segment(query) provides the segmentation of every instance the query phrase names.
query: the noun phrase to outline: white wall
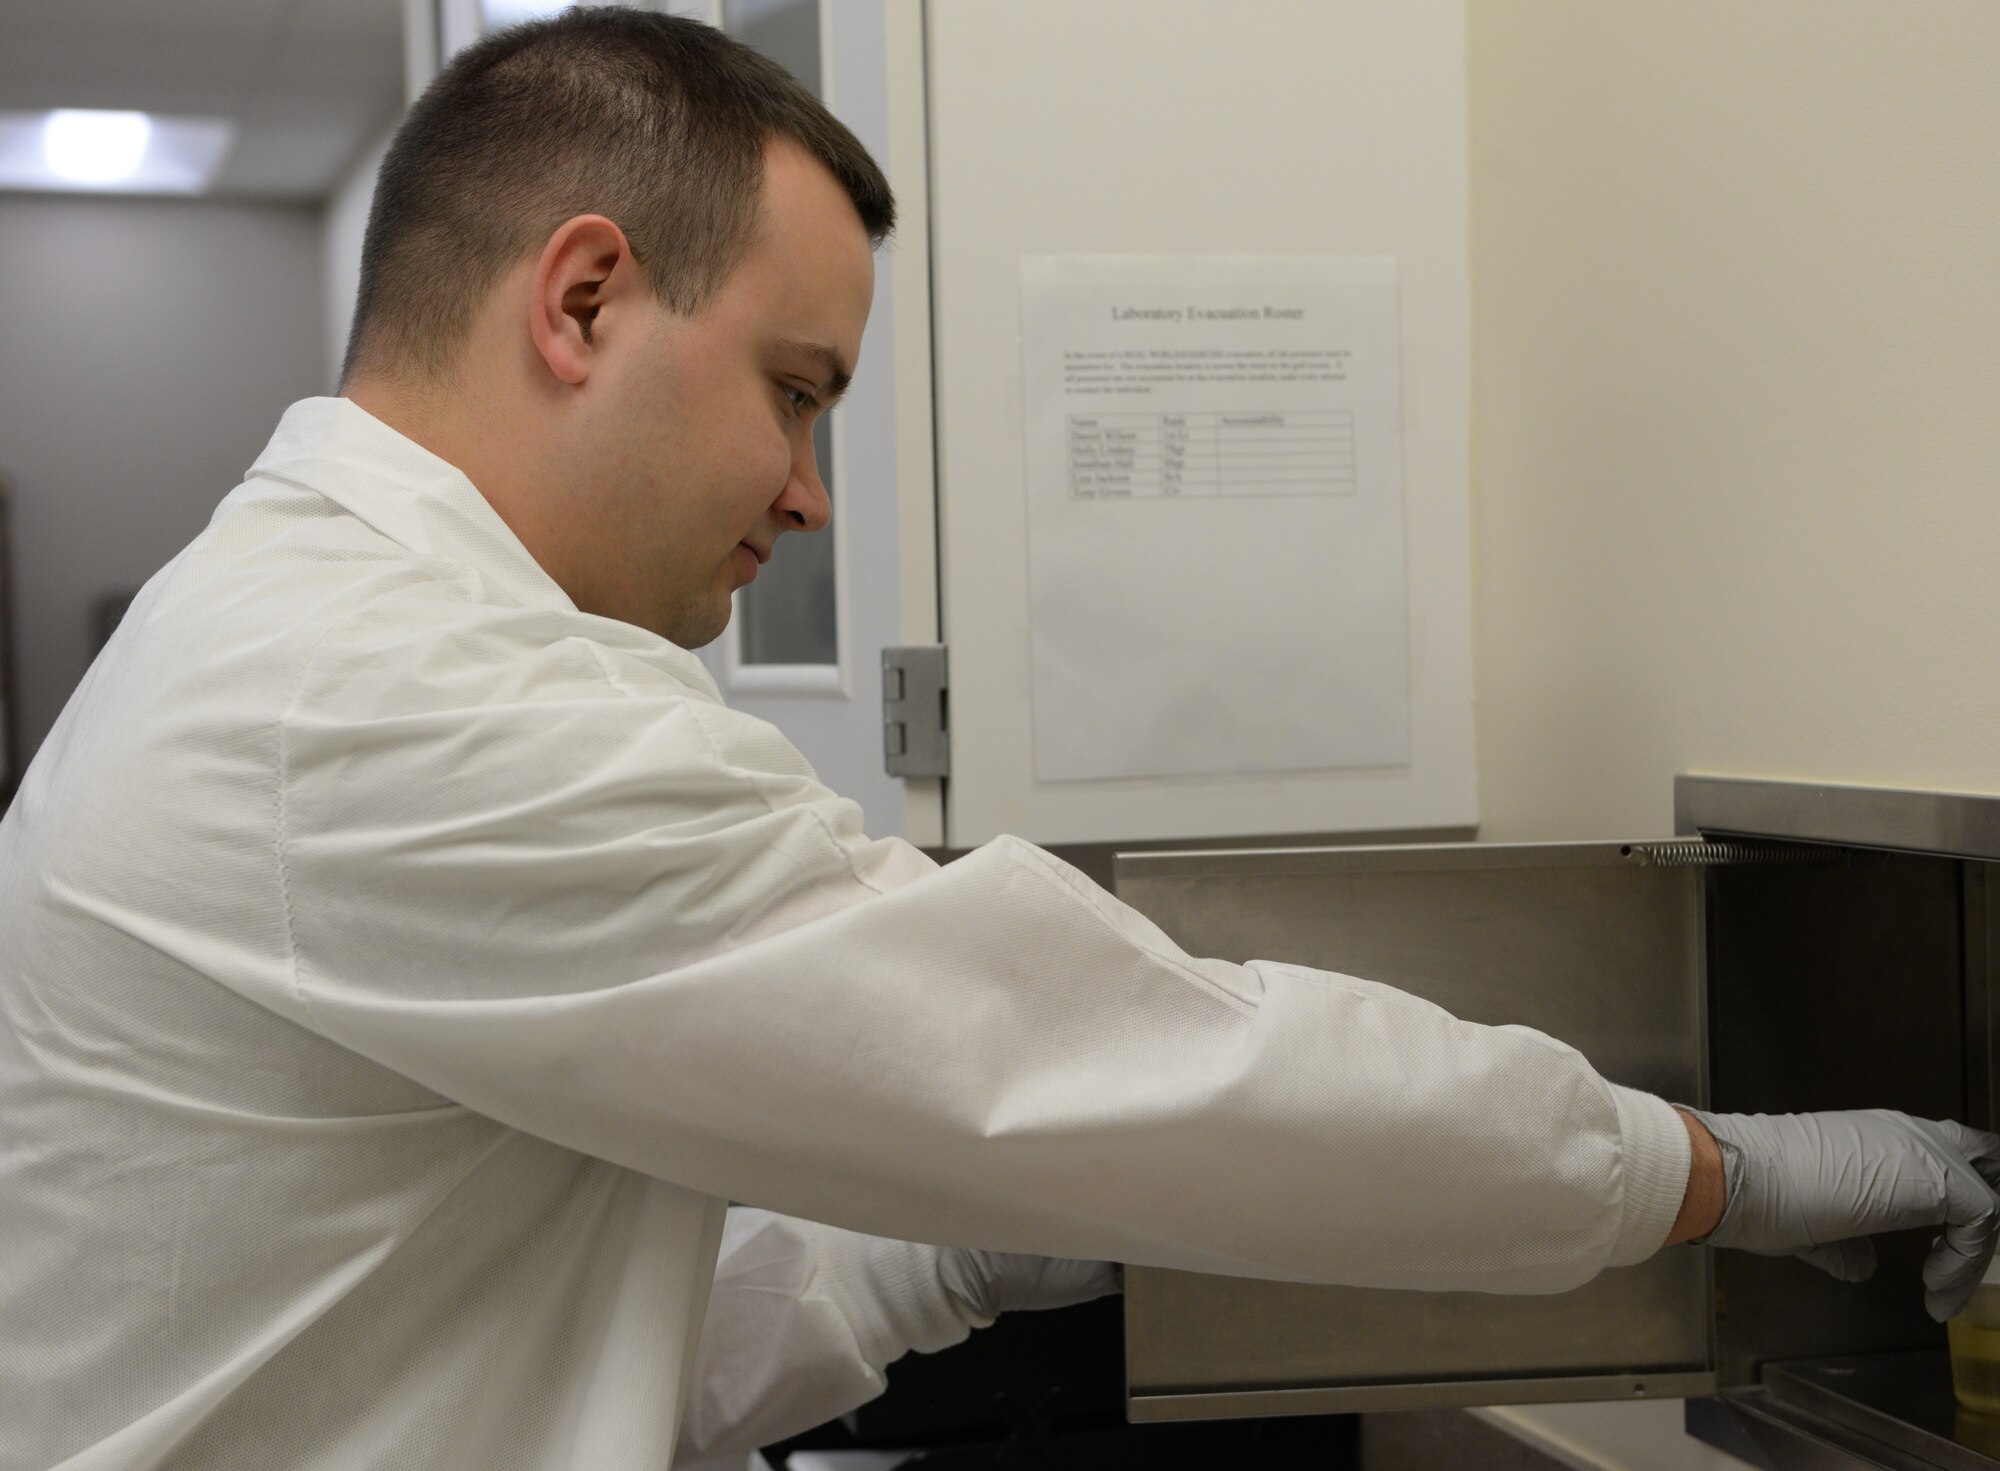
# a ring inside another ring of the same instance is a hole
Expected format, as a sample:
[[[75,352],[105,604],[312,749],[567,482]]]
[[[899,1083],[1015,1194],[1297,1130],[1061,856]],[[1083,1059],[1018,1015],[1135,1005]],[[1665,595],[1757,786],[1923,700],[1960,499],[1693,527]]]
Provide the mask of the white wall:
[[[332,393],[338,382],[352,320],[358,286],[362,243],[377,174],[394,131],[386,128],[361,154],[325,205],[322,245],[326,350],[325,392]]]
[[[1600,0],[1471,0],[1469,58],[1472,163],[1474,623],[1482,836],[1507,841],[1650,835],[1670,829],[1672,776],[1684,770],[2000,791],[2000,258],[2000,9],[1986,0],[1771,0],[1609,6]],[[1672,1471],[1728,1464],[1680,1434],[1677,1406],[1608,1405],[1508,1411],[1509,1420],[1577,1463]]]
[[[102,594],[137,587],[195,534],[261,450],[286,403],[324,390],[324,319],[321,296],[319,212],[316,208],[193,201],[74,199],[0,196],[0,470],[13,484],[14,605],[23,755],[33,753],[92,656],[89,609]]]
[[[1671,776],[1684,770],[2000,791],[2000,575],[2000,88],[2000,9],[1986,0],[1780,0],[1607,6],[1599,0],[1474,0],[1469,45],[1473,199],[1475,649],[1482,832],[1500,840],[1642,835],[1669,828]]]

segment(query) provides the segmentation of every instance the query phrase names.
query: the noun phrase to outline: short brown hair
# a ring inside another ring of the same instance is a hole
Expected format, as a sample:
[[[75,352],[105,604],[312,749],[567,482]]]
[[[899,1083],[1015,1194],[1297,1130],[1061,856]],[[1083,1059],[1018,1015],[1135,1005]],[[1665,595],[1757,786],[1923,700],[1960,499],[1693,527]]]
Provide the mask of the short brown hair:
[[[697,313],[726,279],[751,240],[761,194],[765,145],[776,136],[798,142],[842,184],[875,244],[893,229],[895,206],[887,181],[864,147],[812,94],[782,68],[719,31],[699,22],[612,6],[580,8],[493,34],[459,54],[415,103],[392,140],[379,175],[364,238],[357,303],[343,370],[343,383],[361,368],[413,368],[433,376],[447,371],[481,299],[502,273],[571,216],[599,212],[620,225],[656,296],[676,313]]]

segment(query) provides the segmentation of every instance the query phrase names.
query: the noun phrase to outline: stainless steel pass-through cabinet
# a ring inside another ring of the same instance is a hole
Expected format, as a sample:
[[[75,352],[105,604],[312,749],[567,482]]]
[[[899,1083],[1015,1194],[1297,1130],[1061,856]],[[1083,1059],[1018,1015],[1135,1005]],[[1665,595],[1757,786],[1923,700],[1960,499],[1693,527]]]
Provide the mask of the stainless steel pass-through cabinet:
[[[1190,952],[1234,960],[1277,959],[1353,974],[1421,994],[1468,1021],[1527,1024],[1576,1046],[1611,1080],[1721,1111],[1761,1113],[1879,1106],[1990,1127],[1994,1112],[1990,993],[2000,946],[2000,798],[1685,776],[1675,783],[1678,838],[1620,843],[1339,848],[1120,855],[1116,889]],[[1885,1239],[1873,1281],[1843,1285],[1792,1259],[1677,1247],[1560,1296],[1515,1296],[1305,1287],[1133,1268],[1125,1277],[1129,1416],[1140,1421],[1624,1398],[1688,1398],[1690,1431],[1771,1466],[1994,1465],[2000,1438],[1954,1414],[1943,1330],[1924,1315],[1918,1269],[1930,1232]]]

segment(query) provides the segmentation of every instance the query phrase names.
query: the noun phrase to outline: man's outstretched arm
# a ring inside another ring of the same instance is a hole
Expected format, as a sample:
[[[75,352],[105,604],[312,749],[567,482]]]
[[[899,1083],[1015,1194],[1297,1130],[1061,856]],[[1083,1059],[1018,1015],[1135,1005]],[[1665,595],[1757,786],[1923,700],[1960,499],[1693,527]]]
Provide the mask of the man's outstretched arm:
[[[1689,1136],[1691,1153],[1689,1177],[1681,1208],[1665,1244],[1676,1245],[1709,1235],[1716,1228],[1725,1207],[1726,1188],[1722,1157],[1714,1137],[1702,1122],[1686,1110],[1679,1110]]]

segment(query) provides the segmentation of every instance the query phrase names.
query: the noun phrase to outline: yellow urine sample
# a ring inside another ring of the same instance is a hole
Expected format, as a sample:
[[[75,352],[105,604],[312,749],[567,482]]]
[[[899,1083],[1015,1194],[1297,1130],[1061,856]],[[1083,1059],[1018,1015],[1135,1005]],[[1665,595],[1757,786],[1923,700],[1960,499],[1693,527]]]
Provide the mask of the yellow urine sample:
[[[2000,1415],[2000,1284],[1981,1284],[1966,1310],[1947,1324],[1954,1389],[1959,1404],[1970,1410],[1989,1415]]]

